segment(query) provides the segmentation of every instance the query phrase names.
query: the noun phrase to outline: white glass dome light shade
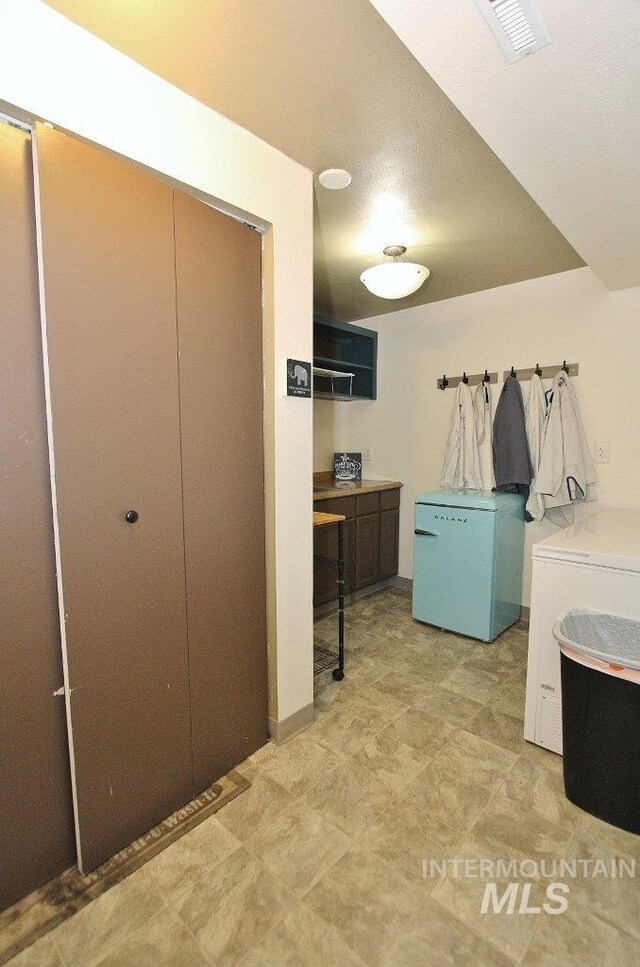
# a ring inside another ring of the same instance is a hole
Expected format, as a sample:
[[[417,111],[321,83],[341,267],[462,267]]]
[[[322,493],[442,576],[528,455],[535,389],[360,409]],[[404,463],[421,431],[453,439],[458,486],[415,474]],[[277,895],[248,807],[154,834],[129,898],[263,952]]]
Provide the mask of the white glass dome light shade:
[[[369,291],[380,298],[393,299],[403,298],[417,291],[430,274],[429,269],[416,263],[404,262],[391,262],[377,265],[366,270],[361,274],[360,279]]]
[[[384,250],[384,254],[392,257],[393,261],[384,262],[366,269],[360,276],[360,280],[370,292],[378,297],[388,299],[397,299],[405,297],[417,291],[430,275],[430,271],[426,266],[416,263],[400,260],[400,256],[404,254],[407,248],[400,246],[389,246]]]

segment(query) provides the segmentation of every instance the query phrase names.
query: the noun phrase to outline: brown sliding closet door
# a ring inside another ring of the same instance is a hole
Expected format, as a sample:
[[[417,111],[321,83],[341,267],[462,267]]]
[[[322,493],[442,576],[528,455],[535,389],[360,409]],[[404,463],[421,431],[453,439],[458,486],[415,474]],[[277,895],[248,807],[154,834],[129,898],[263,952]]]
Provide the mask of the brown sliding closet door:
[[[108,154],[49,129],[38,128],[38,143],[46,316],[65,633],[71,691],[70,707],[81,866],[90,870],[191,798],[193,789],[187,655],[177,362],[172,190],[145,173]]]
[[[258,233],[182,193],[175,192],[175,219],[186,571],[195,786],[200,791],[267,741],[267,717],[262,398],[261,241]]]
[[[41,344],[30,135],[0,122],[0,658],[0,911],[73,864],[75,859],[64,697],[55,695],[63,681],[58,618]]]

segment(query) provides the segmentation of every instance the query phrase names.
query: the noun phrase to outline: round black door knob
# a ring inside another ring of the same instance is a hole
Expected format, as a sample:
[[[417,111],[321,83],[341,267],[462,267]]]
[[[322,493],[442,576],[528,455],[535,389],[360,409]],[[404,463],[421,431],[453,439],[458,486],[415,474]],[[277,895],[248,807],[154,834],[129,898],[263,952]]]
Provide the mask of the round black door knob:
[[[137,511],[133,510],[130,510],[125,513],[125,520],[129,523],[135,523],[138,519],[139,516]]]

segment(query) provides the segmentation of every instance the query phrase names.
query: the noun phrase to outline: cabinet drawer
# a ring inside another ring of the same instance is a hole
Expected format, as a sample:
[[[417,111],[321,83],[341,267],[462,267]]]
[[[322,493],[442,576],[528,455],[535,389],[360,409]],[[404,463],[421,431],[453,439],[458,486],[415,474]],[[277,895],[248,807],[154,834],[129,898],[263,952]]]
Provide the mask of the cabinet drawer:
[[[357,507],[357,515],[360,516],[377,513],[380,505],[378,492],[358,495],[356,499]]]
[[[356,496],[346,496],[344,497],[331,498],[324,500],[318,500],[314,501],[314,510],[324,513],[343,515],[348,518],[352,518],[356,516]]]
[[[398,508],[400,505],[400,489],[392,489],[390,490],[385,490],[380,492],[380,510],[383,511]]]

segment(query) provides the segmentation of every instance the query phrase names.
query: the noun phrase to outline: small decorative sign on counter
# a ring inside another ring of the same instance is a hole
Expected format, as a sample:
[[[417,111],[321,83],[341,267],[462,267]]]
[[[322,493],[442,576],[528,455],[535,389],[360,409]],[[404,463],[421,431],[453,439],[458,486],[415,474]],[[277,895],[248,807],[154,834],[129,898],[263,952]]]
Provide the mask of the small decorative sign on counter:
[[[361,452],[341,452],[339,453],[334,453],[334,477],[336,481],[357,481],[362,479],[362,456]]]
[[[311,362],[302,361],[294,359],[287,359],[286,376],[287,374],[287,396],[293,396],[307,398],[311,398],[311,388],[312,384],[311,377]]]

